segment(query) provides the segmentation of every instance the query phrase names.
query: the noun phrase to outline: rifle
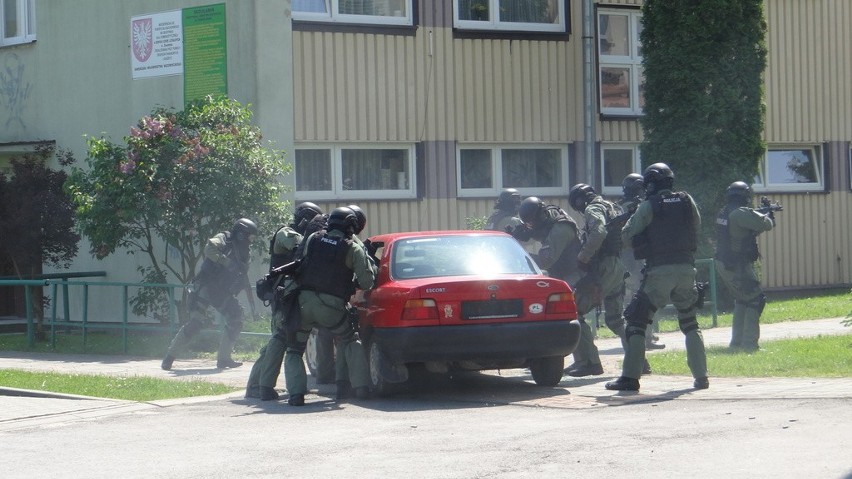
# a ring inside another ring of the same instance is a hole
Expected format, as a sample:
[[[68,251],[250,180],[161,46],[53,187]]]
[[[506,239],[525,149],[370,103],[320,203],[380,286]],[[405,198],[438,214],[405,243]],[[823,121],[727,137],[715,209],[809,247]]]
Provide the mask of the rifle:
[[[616,229],[620,231],[626,223],[634,213],[636,209],[625,212],[613,218],[606,223],[606,228],[608,232]]]
[[[255,287],[257,297],[266,303],[271,302],[274,298],[275,290],[280,281],[278,281],[279,277],[284,276],[295,276],[301,263],[301,258],[294,261],[270,270],[270,272],[257,281]]]
[[[776,201],[771,201],[767,196],[761,196],[760,201],[761,206],[754,210],[763,214],[767,214],[774,219],[773,214],[776,211],[783,211],[783,207],[780,203]]]

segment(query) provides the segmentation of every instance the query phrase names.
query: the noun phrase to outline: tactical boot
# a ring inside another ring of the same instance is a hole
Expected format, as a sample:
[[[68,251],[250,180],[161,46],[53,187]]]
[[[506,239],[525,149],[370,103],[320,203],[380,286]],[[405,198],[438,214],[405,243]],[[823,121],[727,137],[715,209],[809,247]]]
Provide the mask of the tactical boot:
[[[577,367],[567,372],[568,375],[574,377],[582,377],[595,375],[599,375],[603,374],[603,369],[600,363],[595,364],[591,363],[586,363]]]
[[[694,381],[694,388],[697,389],[708,389],[709,387],[709,381],[708,377],[699,377],[701,378],[696,378]]]
[[[259,393],[261,401],[273,401],[279,399],[279,394],[274,388],[266,386],[259,386]]]
[[[221,359],[217,361],[217,368],[220,369],[235,368],[240,366],[244,363],[235,361],[229,358],[227,359]]]
[[[370,391],[368,387],[366,386],[362,386],[354,389],[356,399],[369,399],[370,397]]]
[[[352,390],[350,382],[347,380],[336,381],[337,388],[336,395],[336,400],[340,401],[350,397]]]
[[[638,391],[640,387],[639,380],[622,376],[614,381],[609,382],[604,385],[607,390],[626,391]]]
[[[291,394],[288,400],[288,404],[291,406],[302,406],[306,403],[305,402],[304,394]]]
[[[261,397],[260,388],[258,385],[254,385],[246,388],[245,396],[243,396],[247,399],[259,398]]]
[[[174,357],[170,355],[166,355],[164,359],[162,360],[161,367],[162,369],[167,371],[171,370],[173,363],[175,359]]]

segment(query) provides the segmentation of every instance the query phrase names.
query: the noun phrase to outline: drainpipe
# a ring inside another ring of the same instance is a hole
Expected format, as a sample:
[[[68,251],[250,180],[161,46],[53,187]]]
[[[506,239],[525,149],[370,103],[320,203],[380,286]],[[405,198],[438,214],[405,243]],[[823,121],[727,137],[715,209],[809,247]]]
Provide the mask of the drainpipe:
[[[582,32],[583,56],[583,82],[584,134],[584,145],[586,172],[586,183],[593,185],[595,160],[596,128],[595,110],[596,104],[596,91],[594,53],[594,0],[582,0],[582,19],[583,23]]]

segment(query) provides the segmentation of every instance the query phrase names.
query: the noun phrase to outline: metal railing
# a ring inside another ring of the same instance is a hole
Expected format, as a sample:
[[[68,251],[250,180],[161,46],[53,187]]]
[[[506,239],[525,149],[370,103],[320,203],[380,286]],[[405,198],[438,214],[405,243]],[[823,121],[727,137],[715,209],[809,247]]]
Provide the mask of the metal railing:
[[[42,325],[50,330],[50,347],[55,349],[57,329],[72,328],[81,330],[84,350],[86,345],[89,330],[120,330],[122,334],[122,347],[125,354],[128,350],[128,333],[132,331],[160,332],[175,334],[179,326],[175,291],[187,288],[185,284],[88,281],[69,281],[64,275],[60,279],[36,279],[22,280],[0,279],[0,287],[8,287],[23,286],[26,309],[26,334],[29,347],[35,346],[36,323],[33,307],[33,288],[41,287],[50,290],[44,295],[50,298],[50,311],[44,311]],[[130,289],[153,288],[165,289],[168,300],[167,324],[136,322],[130,322],[130,300],[129,291]],[[121,322],[90,321],[89,314],[90,291],[94,288],[120,288]],[[74,299],[81,301],[79,320],[71,317],[70,294],[69,287],[78,287],[82,288],[80,296]],[[219,329],[203,329],[201,333],[223,332],[224,324],[220,321]],[[240,336],[268,336],[268,333],[240,332]],[[59,318],[58,312],[61,302],[64,320]],[[85,275],[69,276],[67,277],[80,277]],[[62,292],[60,301],[60,287]]]

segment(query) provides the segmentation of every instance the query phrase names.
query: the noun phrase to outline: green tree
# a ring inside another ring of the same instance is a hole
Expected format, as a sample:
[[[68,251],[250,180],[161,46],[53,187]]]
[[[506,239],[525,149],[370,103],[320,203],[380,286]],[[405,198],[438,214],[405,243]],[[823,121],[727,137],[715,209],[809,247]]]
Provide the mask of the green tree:
[[[766,148],[762,138],[765,114],[762,74],[766,66],[765,24],[762,0],[688,0],[682,1],[646,0],[643,7],[641,40],[645,78],[645,114],[641,121],[646,138],[641,147],[643,164],[666,162],[675,171],[677,187],[688,190],[695,198],[704,217],[714,216],[723,203],[725,188],[733,181],[741,180],[752,183]],[[715,221],[704,221],[706,239]],[[706,243],[702,254],[710,252]]]
[[[193,280],[206,240],[221,231],[229,230],[237,218],[246,217],[258,222],[263,238],[286,220],[286,203],[280,200],[283,190],[280,176],[289,173],[291,166],[285,163],[283,153],[264,146],[260,129],[253,124],[251,111],[232,99],[207,97],[191,103],[181,112],[159,106],[133,126],[121,145],[102,137],[88,139],[88,169],[74,169],[65,186],[74,201],[80,230],[91,243],[91,253],[100,260],[121,248],[129,253],[147,255],[149,266],[139,267],[143,281],[159,283],[176,281],[186,285]],[[160,290],[143,290],[133,301],[133,312],[142,315],[152,312],[162,321],[165,316],[164,292]]]
[[[11,160],[11,174],[0,173],[0,252],[19,279],[31,278],[41,274],[43,263],[66,270],[77,253],[80,237],[74,230],[74,208],[70,198],[62,189],[67,177],[66,171],[52,170],[46,166],[52,155],[61,167],[71,166],[75,160],[71,153],[63,150],[56,150],[52,144],[45,143],[37,146],[34,152]],[[33,294],[34,314],[37,320],[37,334],[42,334],[43,307],[47,304],[41,294]]]

